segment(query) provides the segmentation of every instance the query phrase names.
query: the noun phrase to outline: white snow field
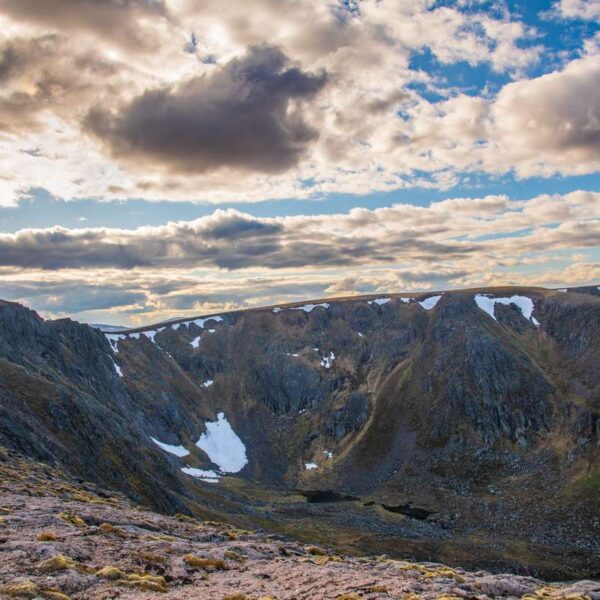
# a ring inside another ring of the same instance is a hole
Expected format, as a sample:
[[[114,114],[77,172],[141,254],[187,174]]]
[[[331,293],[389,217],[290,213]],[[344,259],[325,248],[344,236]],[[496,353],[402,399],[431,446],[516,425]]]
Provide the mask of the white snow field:
[[[218,475],[215,471],[211,470],[204,470],[187,466],[182,468],[181,467],[181,471],[188,475],[210,483],[218,483],[219,479]]]
[[[442,295],[435,295],[437,296],[432,296],[422,301],[417,302],[426,310],[430,310],[434,308],[440,299]]]
[[[510,305],[513,304],[519,308],[524,318],[529,319],[537,328],[540,324],[532,315],[534,308],[534,304],[532,300],[526,296],[514,295],[510,297],[502,297],[498,298],[480,294],[474,296],[477,306],[488,314],[495,320],[497,320],[494,313],[496,304]]]
[[[150,437],[151,440],[163,450],[168,453],[172,454],[179,457],[185,457],[191,453],[181,445],[176,445],[178,446],[168,444],[161,442],[154,437]]]
[[[369,301],[368,300],[368,304],[372,304],[374,303],[381,306],[381,305],[385,304],[391,300],[391,298],[389,297],[385,297],[383,298],[379,298]]]
[[[206,432],[201,435],[196,445],[206,453],[212,462],[218,466],[221,472],[226,473],[235,473],[240,471],[248,462],[245,445],[233,430],[226,418],[224,413],[222,412],[217,415],[217,422],[206,422]]]
[[[105,336],[108,340],[115,353],[118,353],[118,342],[123,339],[126,339],[127,336],[122,334],[116,334],[106,333]]]
[[[326,309],[330,307],[329,303],[321,303],[319,304],[308,304],[298,307],[292,307],[291,310],[302,310],[306,312],[307,313],[309,313],[314,309],[318,307],[322,307]]]

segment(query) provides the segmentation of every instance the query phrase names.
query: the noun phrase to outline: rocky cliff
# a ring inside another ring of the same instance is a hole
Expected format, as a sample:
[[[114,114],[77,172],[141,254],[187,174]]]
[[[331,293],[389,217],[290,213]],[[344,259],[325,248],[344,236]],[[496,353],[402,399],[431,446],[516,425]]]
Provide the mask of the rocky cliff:
[[[555,577],[591,576],[600,574],[600,366],[600,297],[590,288],[562,291],[533,288],[491,288],[409,296],[400,294],[332,299],[184,319],[135,330],[104,332],[69,320],[45,321],[24,306],[0,302],[0,444],[125,494],[160,511],[218,518],[246,527],[260,526],[302,539],[330,544],[348,552],[370,552]]]

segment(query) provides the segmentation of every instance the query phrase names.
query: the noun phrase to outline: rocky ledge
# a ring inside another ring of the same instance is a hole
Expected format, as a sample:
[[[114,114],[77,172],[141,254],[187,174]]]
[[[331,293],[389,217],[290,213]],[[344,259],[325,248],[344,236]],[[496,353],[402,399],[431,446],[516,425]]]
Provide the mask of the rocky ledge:
[[[123,496],[71,477],[58,470],[5,450],[0,450],[0,598],[43,598],[48,600],[130,598],[146,599],[153,598],[231,600],[314,600],[399,599],[406,600],[514,598],[563,598],[571,600],[600,600],[600,582],[588,581],[549,583],[530,577],[467,571],[438,564],[391,560],[386,557],[351,557],[338,554],[321,547],[301,545],[263,532],[240,530],[226,524],[200,521],[184,515],[163,516],[136,505]]]

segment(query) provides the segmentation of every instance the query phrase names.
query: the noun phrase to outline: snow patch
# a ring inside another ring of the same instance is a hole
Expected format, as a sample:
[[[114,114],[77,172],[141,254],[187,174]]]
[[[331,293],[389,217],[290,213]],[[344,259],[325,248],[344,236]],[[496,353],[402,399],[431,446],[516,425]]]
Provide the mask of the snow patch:
[[[200,318],[193,320],[180,323],[189,328],[190,325],[194,324],[200,328],[204,329],[205,324],[211,321],[222,322],[223,318],[217,314],[216,316],[212,316],[205,318]]]
[[[311,463],[305,463],[305,469],[308,470],[313,470],[318,468],[318,465],[315,463],[309,462]]]
[[[561,289],[557,289],[557,291],[565,293],[568,292],[567,288],[559,288]]]
[[[494,309],[496,299],[484,295],[478,294],[473,298],[480,309],[484,311],[488,314],[495,320]]]
[[[409,303],[414,299],[412,298],[408,298],[402,297],[400,298],[401,302],[405,303]]]
[[[272,310],[272,312],[276,314],[282,311],[283,310],[279,307],[274,307]]]
[[[210,470],[204,470],[187,466],[182,468],[181,467],[181,471],[188,475],[202,480],[207,482],[214,483],[219,483],[219,478],[218,474],[214,471]]]
[[[333,458],[333,453],[330,451],[325,450],[324,452],[323,450],[323,454],[326,458],[331,459]]]
[[[149,331],[146,331],[141,333],[146,336],[151,342],[156,344],[155,340],[154,338],[157,333],[157,331],[153,330]]]
[[[364,337],[363,334],[364,333],[359,332],[356,334],[360,337]]]
[[[198,348],[201,338],[200,336],[195,337],[190,343],[193,348]]]
[[[205,422],[206,432],[201,435],[196,445],[206,453],[214,464],[218,465],[219,469],[224,473],[236,473],[242,470],[248,462],[246,455],[246,448],[242,441],[236,434],[227,420],[224,413],[222,412],[217,415],[217,422]]]
[[[144,336],[152,342],[156,344],[154,337],[158,332],[159,331],[153,330],[149,330],[151,331],[147,331],[132,333],[130,335],[132,339],[139,340],[143,334],[143,336]]]
[[[335,359],[335,354],[331,351],[328,356],[325,356],[321,357],[320,365],[327,369],[330,369]]]
[[[372,304],[374,303],[381,306],[381,305],[385,304],[391,300],[391,298],[390,297],[386,297],[384,298],[379,298],[369,301],[368,300],[368,304]]]
[[[510,297],[505,297],[497,298],[488,296],[481,294],[477,294],[474,298],[477,306],[488,314],[496,321],[496,318],[494,313],[496,304],[510,305],[513,304],[519,308],[524,318],[531,321],[536,327],[539,327],[539,323],[532,315],[534,308],[534,304],[532,300],[525,296],[514,295]]]
[[[417,302],[426,310],[430,310],[434,308],[440,299],[442,295],[435,295],[437,296],[432,296],[422,301]]]
[[[214,382],[212,379],[208,379],[202,384],[204,388],[208,388],[212,386]]]
[[[115,370],[117,374],[121,377],[123,377],[123,373],[122,370],[118,364],[117,364],[111,356],[110,358],[113,364]]]
[[[111,345],[111,346],[115,353],[118,353],[118,342],[123,339],[127,339],[127,336],[122,334],[105,334],[105,336],[108,340]]]
[[[307,313],[309,313],[314,309],[318,307],[322,307],[326,309],[330,307],[329,303],[321,303],[319,304],[308,304],[298,307],[292,307],[291,310],[302,310],[306,312]]]
[[[164,451],[179,457],[185,457],[191,453],[181,445],[176,446],[163,443],[156,439],[152,437],[149,438]]]

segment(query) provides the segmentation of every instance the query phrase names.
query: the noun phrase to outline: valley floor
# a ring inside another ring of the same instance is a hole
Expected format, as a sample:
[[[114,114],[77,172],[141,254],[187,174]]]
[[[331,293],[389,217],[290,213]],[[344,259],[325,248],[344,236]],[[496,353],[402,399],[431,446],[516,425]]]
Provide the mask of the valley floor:
[[[121,496],[74,479],[45,465],[22,458],[18,454],[0,449],[0,598],[44,598],[50,600],[84,600],[146,598],[228,600],[340,600],[373,599],[432,600],[507,598],[563,598],[571,600],[600,600],[600,582],[588,581],[548,584],[530,577],[473,572],[431,563],[421,563],[377,557],[350,557],[330,552],[320,547],[303,545],[260,532],[243,531],[226,524],[199,521],[183,515],[168,517],[145,510]]]

